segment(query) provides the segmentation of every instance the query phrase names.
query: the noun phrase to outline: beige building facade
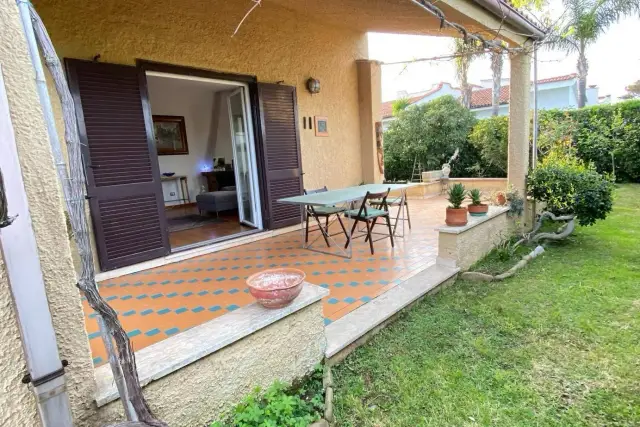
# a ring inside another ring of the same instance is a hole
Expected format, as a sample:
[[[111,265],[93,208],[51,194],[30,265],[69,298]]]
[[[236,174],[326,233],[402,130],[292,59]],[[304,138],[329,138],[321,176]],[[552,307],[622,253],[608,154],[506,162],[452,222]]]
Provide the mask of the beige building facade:
[[[440,21],[408,1],[396,0],[331,0],[323,2],[291,0],[263,1],[232,35],[252,3],[248,1],[196,0],[187,2],[106,0],[100,2],[71,0],[40,0],[33,2],[51,36],[59,57],[133,66],[141,60],[254,77],[257,83],[278,83],[296,88],[300,155],[305,188],[336,188],[383,180],[379,165],[376,123],[380,121],[380,64],[369,60],[366,31],[380,31],[455,36],[453,29],[440,30]],[[65,376],[75,425],[92,426],[115,419],[117,412],[113,406],[98,407],[95,401],[97,389],[85,328],[80,294],[75,286],[76,280],[61,191],[58,183],[31,62],[16,3],[12,0],[0,0],[0,65],[42,269],[61,358],[69,361]],[[39,425],[36,402],[28,386],[21,383],[26,362],[4,264],[0,257],[0,356],[8,368],[0,371],[0,425],[13,427]],[[510,130],[509,181],[521,188],[526,170],[527,124],[528,56],[512,68],[512,85],[521,84],[522,91],[512,90],[511,114],[520,114]],[[488,9],[466,0],[444,0],[438,4],[449,18],[472,30],[492,34],[487,28],[501,28],[501,19]],[[163,416],[174,412],[162,390],[173,385],[167,382],[153,386],[150,404]],[[309,340],[322,340],[318,303],[299,312],[300,320],[313,322],[315,334],[309,334]],[[317,116],[328,117],[329,136],[316,136],[314,131],[302,126],[302,119]],[[523,29],[507,22],[501,35],[513,46],[524,45]],[[52,84],[48,85],[60,135],[63,131],[60,107]],[[212,407],[192,407],[189,416],[204,422],[206,416],[199,411],[212,411]],[[321,92],[312,95],[305,85],[309,78],[320,80]],[[320,351],[307,357],[296,374],[303,375]],[[187,425],[185,419],[173,413],[171,425]],[[277,378],[261,376],[263,386]],[[228,395],[236,398],[239,388]]]

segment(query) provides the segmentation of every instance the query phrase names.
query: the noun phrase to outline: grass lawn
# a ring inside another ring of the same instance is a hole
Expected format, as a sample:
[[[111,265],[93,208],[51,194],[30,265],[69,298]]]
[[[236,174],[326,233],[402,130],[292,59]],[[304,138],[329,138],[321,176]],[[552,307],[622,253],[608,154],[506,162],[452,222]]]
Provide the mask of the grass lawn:
[[[478,283],[461,281],[422,302],[334,369],[336,416],[340,426],[640,426],[640,185],[625,185],[616,190],[614,210],[608,219],[590,227],[581,227],[565,242],[547,246],[547,252],[514,277],[501,283]],[[495,266],[495,259],[487,262]]]

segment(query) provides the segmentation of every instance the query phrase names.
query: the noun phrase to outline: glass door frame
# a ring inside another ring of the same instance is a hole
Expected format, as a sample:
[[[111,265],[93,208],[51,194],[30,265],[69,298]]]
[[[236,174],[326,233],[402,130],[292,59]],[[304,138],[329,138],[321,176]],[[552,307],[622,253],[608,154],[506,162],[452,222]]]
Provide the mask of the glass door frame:
[[[260,193],[255,142],[253,131],[248,85],[241,85],[226,96],[234,160],[234,172],[236,181],[237,195],[239,210],[240,222],[253,227],[262,228],[262,222],[260,204]],[[251,195],[251,208],[254,222],[249,221],[244,217],[243,202],[243,196],[239,185],[241,182],[239,174],[239,157],[237,151],[237,145],[235,140],[234,117],[232,113],[231,102],[231,97],[240,95],[243,111],[243,123],[245,134],[247,148],[249,179],[249,183]]]

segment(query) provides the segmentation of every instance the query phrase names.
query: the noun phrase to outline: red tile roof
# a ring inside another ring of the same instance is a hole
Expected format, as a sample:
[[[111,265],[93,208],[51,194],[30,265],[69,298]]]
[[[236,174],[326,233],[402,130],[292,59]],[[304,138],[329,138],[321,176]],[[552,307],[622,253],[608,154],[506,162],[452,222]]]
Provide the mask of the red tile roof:
[[[409,104],[412,104],[440,90],[441,90],[445,82],[440,82],[431,89],[423,94],[408,98]],[[382,103],[381,110],[382,119],[394,116],[393,115],[393,103],[397,100],[392,100],[394,101],[389,101]]]
[[[474,90],[472,93],[471,108],[478,108],[492,106],[492,88],[486,88],[484,89]],[[539,84],[557,82],[571,80],[577,78],[577,73],[537,80]],[[426,93],[408,98],[409,104],[412,104],[440,90],[445,82],[440,82]],[[381,113],[383,119],[393,116],[393,103],[397,100],[382,102]],[[499,100],[500,104],[508,104],[510,95],[510,85],[501,86]],[[471,87],[481,87],[472,83]],[[460,89],[455,86],[454,89]]]
[[[484,89],[472,91],[471,108],[478,108],[490,106],[492,105],[492,88],[488,88]],[[577,78],[577,73],[538,80],[538,84],[549,83],[570,80]],[[499,104],[509,104],[510,92],[510,86],[508,85],[500,87]]]

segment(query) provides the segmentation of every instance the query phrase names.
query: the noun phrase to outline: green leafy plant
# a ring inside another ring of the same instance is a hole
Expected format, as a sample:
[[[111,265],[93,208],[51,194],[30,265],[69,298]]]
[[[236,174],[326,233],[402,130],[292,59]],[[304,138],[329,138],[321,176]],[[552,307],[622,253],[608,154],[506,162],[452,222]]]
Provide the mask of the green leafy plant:
[[[465,188],[462,183],[458,183],[449,188],[448,193],[448,200],[451,206],[450,207],[455,209],[459,209],[466,196]]]
[[[480,205],[482,204],[481,197],[481,193],[479,189],[473,189],[469,190],[468,195],[472,205]]]
[[[507,169],[508,135],[508,126],[509,120],[508,116],[497,116],[480,120],[477,122],[469,136],[469,141],[478,151],[480,155],[480,161],[477,166],[478,171],[482,176],[491,177],[506,177]]]
[[[612,196],[613,186],[610,180],[600,174],[590,165],[586,165],[579,159],[569,156],[561,156],[553,153],[546,157],[541,163],[528,177],[528,188],[530,193],[535,199],[546,203],[546,209],[556,215],[575,215],[579,223],[584,226],[593,225],[598,219],[605,219],[612,208]]]
[[[478,163],[479,157],[476,149],[468,142],[468,136],[476,120],[473,114],[465,108],[453,96],[443,96],[424,104],[412,105],[401,112],[390,125],[384,136],[385,180],[404,180],[411,179],[416,157],[427,170],[440,170],[443,164],[447,162],[456,149],[459,149],[459,158],[451,165],[452,169],[451,176],[468,176],[470,167]]]
[[[522,216],[524,209],[524,198],[517,189],[512,186],[508,190],[505,195],[506,199],[509,204],[509,210],[508,215],[513,216]]]
[[[305,427],[319,419],[324,409],[324,393],[322,380],[323,374],[322,366],[318,366],[310,376],[302,383],[288,387],[280,382],[273,383],[263,394],[258,387],[220,421],[212,422],[209,427]]]

